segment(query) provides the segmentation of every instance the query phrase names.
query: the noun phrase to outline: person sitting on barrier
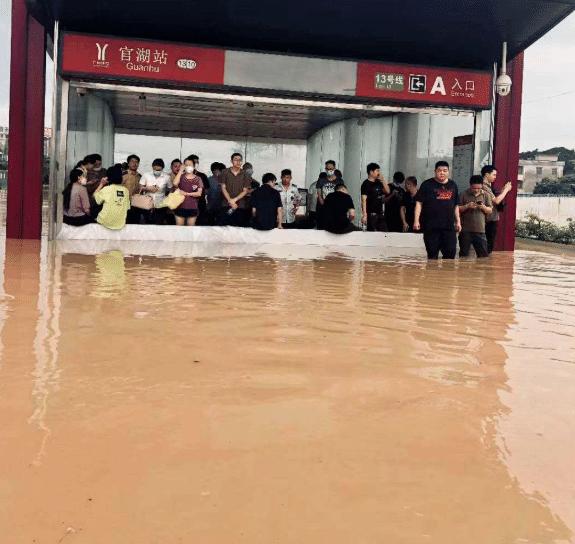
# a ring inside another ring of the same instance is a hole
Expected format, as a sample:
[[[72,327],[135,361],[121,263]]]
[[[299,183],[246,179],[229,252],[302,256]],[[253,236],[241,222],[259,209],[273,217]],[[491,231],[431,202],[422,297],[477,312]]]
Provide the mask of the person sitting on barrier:
[[[94,197],[97,204],[103,205],[101,212],[97,215],[97,222],[107,228],[114,230],[122,229],[125,225],[128,211],[130,208],[130,196],[129,191],[123,184],[122,166],[117,164],[107,170],[107,178],[103,178],[95,192]]]
[[[371,163],[367,165],[367,179],[361,184],[361,199],[362,215],[361,220],[362,224],[366,225],[368,231],[387,231],[383,210],[384,195],[388,195],[390,191],[388,184],[381,174],[380,167],[377,163]]]
[[[249,212],[247,208],[247,201],[246,197],[251,189],[251,179],[242,168],[243,156],[239,153],[235,153],[231,155],[232,166],[224,170],[221,175],[220,180],[223,197],[227,207],[222,215],[220,219],[221,224],[235,226],[248,226],[249,222]]]
[[[156,158],[152,163],[152,171],[144,173],[139,182],[140,192],[147,194],[152,197],[154,206],[151,210],[147,211],[143,209],[141,213],[146,223],[150,224],[163,225],[166,223],[166,207],[159,207],[165,196],[166,192],[172,187],[170,176],[164,172],[165,164],[161,158]]]
[[[403,232],[413,232],[413,226],[416,202],[415,197],[417,190],[418,181],[416,177],[410,176],[405,179],[405,190],[401,204],[400,213],[402,222]]]
[[[346,186],[342,183],[338,183],[335,188],[335,191],[326,197],[322,213],[324,226],[326,231],[336,234],[345,234],[357,230],[353,223],[355,216],[355,212],[353,200],[349,194]]]
[[[185,197],[179,207],[174,210],[174,214],[176,218],[176,225],[181,226],[195,226],[199,212],[199,202],[202,197],[203,191],[203,184],[201,178],[194,173],[195,169],[195,159],[190,155],[184,161],[183,165],[178,172],[173,182],[174,190],[178,189]]]
[[[251,195],[252,217],[252,227],[258,230],[271,230],[275,228],[282,229],[283,214],[282,211],[282,202],[279,192],[275,189],[276,178],[274,174],[270,173],[265,173],[262,179],[262,186],[256,189]]]
[[[461,216],[462,229],[459,236],[460,257],[467,257],[469,254],[470,246],[473,245],[478,258],[484,258],[489,256],[487,238],[485,233],[486,225],[486,219],[492,212],[492,198],[487,192],[483,190],[483,176],[479,175],[473,175],[470,179],[470,188],[461,194],[459,202],[459,209]]]
[[[74,169],[70,174],[70,180],[63,192],[63,203],[64,213],[63,222],[68,225],[75,226],[82,226],[93,222],[90,212],[90,201],[86,186],[87,181],[85,173],[79,169]]]
[[[91,197],[103,178],[106,177],[106,170],[102,166],[102,158],[100,154],[91,154],[84,161],[88,164],[87,181],[86,189]]]

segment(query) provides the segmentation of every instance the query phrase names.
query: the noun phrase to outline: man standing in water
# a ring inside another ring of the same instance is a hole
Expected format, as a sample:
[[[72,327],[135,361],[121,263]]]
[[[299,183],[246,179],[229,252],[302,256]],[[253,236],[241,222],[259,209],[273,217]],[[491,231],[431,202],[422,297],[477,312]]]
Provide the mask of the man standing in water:
[[[387,231],[383,213],[383,209],[384,195],[389,195],[390,191],[388,184],[380,173],[380,166],[376,163],[371,163],[367,165],[367,179],[361,184],[361,203],[362,215],[361,220],[362,224],[366,225],[368,231]]]
[[[440,251],[444,259],[454,259],[456,254],[457,235],[461,230],[461,224],[458,203],[459,198],[457,184],[449,178],[449,164],[445,161],[438,161],[435,166],[435,176],[423,182],[416,196],[416,204],[413,228],[415,232],[422,230],[428,259],[438,259]]]
[[[482,168],[481,173],[483,180],[483,189],[490,197],[492,201],[492,210],[491,214],[487,216],[485,228],[485,232],[487,239],[488,254],[492,253],[494,247],[499,219],[499,211],[498,207],[502,204],[505,198],[512,188],[511,182],[507,182],[504,186],[502,191],[497,191],[493,185],[497,177],[497,169],[492,165],[487,165]]]

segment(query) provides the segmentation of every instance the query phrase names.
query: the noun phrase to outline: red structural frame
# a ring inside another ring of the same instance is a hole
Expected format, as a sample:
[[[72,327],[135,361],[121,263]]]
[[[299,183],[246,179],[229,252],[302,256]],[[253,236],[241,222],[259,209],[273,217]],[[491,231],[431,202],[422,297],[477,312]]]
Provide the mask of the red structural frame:
[[[7,238],[40,239],[42,231],[42,193],[44,114],[46,29],[29,14],[24,0],[13,0],[12,7],[9,158],[8,178],[9,182],[7,209]],[[513,183],[513,191],[507,198],[507,207],[501,215],[496,250],[513,251],[515,242],[515,222],[521,112],[523,65],[523,54],[519,54],[508,66],[508,71],[513,81],[512,93],[506,97],[498,97],[496,105],[496,116],[494,142],[494,162],[499,172],[499,185],[510,179]]]
[[[512,181],[513,189],[506,199],[506,207],[500,217],[495,249],[501,251],[513,251],[515,246],[515,226],[517,195],[517,179],[519,160],[520,128],[521,122],[524,56],[522,52],[508,64],[508,72],[513,82],[511,94],[505,97],[497,97],[494,145],[494,164],[498,171],[498,179],[496,186],[500,188],[507,181]]]
[[[8,238],[40,239],[42,230],[42,188],[44,121],[45,78],[46,32],[44,27],[29,14],[24,0],[12,0],[12,16],[9,133],[7,214],[6,234]]]

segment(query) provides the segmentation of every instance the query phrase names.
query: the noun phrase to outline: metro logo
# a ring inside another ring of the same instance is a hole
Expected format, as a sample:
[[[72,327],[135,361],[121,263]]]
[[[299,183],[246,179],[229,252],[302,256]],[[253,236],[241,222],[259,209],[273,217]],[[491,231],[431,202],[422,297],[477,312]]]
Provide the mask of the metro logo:
[[[196,61],[189,59],[179,59],[176,64],[179,68],[189,70],[194,70],[197,66],[197,65]]]

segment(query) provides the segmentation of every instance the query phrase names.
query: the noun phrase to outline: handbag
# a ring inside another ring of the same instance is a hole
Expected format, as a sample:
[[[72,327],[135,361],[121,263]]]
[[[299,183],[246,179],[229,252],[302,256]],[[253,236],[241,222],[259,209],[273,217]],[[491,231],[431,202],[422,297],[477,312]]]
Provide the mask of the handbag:
[[[185,199],[185,195],[182,194],[179,189],[172,192],[160,203],[159,207],[167,207],[172,210],[176,209],[183,203]]]
[[[154,206],[154,202],[152,197],[141,193],[136,193],[131,198],[131,206],[137,208],[145,210],[152,210]]]

